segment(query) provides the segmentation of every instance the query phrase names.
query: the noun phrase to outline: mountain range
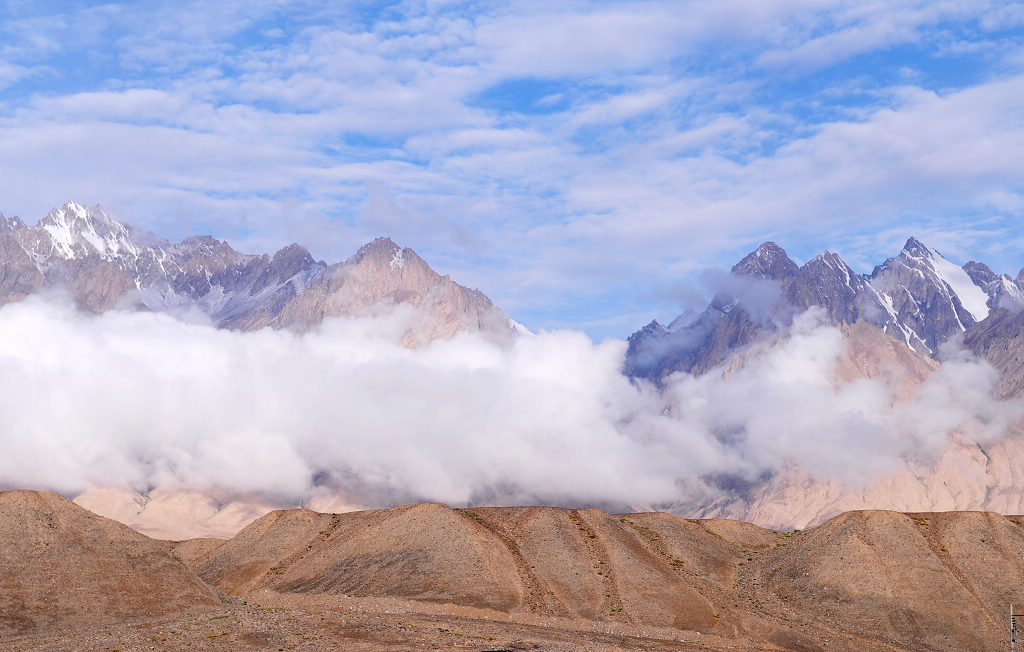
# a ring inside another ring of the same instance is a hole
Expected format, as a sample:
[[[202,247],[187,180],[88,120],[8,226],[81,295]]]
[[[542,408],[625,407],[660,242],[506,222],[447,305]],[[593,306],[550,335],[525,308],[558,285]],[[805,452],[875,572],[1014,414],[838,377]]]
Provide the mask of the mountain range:
[[[114,307],[201,315],[220,328],[255,330],[266,327],[306,331],[330,317],[368,314],[381,304],[407,303],[428,316],[408,335],[409,342],[451,335],[461,330],[510,332],[516,327],[483,293],[460,285],[431,269],[412,249],[400,247],[386,237],[367,243],[347,260],[331,264],[315,260],[304,246],[292,243],[273,254],[243,254],[211,236],[193,236],[176,243],[116,221],[99,206],[89,208],[70,202],[52,210],[34,226],[27,226],[21,219],[0,217],[0,306],[48,288],[67,291],[81,310],[99,313]]]
[[[726,378],[785,343],[796,319],[811,310],[841,333],[844,350],[834,361],[830,383],[883,378],[894,403],[910,398],[961,348],[994,367],[999,397],[1012,400],[1024,390],[1024,269],[1013,278],[974,260],[960,267],[913,237],[899,254],[882,262],[869,274],[858,274],[836,253],[825,252],[798,266],[777,243],[766,242],[732,267],[726,283],[702,311],[687,311],[665,326],[655,320],[629,337],[624,372],[662,388],[680,373],[694,378],[709,374]],[[481,332],[507,339],[525,331],[482,294],[435,272],[413,251],[382,237],[363,246],[349,259],[331,264],[316,260],[298,243],[272,254],[244,254],[209,236],[195,236],[176,243],[116,221],[100,207],[88,208],[69,201],[30,227],[18,218],[0,218],[0,306],[45,291],[65,291],[81,310],[97,313],[114,308],[165,312],[205,320],[220,328],[239,330],[270,328],[305,332],[331,317],[367,315],[394,305],[411,306],[422,317],[412,321],[401,342],[409,346],[464,331]],[[882,508],[916,511],[984,509],[1006,513],[1024,512],[1024,477],[1015,470],[1024,464],[1024,429],[1018,425],[993,442],[960,431],[940,450],[925,456],[905,456],[899,468],[854,488],[791,463],[755,478],[724,474],[701,479],[716,490],[710,495],[683,495],[674,503],[653,505],[680,515],[744,519],[768,527],[786,528],[811,526],[849,509]],[[78,497],[79,503],[149,533],[226,536],[275,506],[259,498],[211,494],[180,487],[154,490],[143,496],[98,487]],[[325,509],[351,508],[342,496],[325,497]],[[712,433],[724,442],[737,433]]]
[[[880,381],[895,405],[915,397],[943,365],[974,359],[991,365],[996,380],[992,398],[1005,402],[1007,414],[1016,414],[1024,383],[1024,269],[1016,277],[994,273],[987,265],[973,260],[960,267],[913,237],[898,255],[876,266],[870,274],[856,274],[838,255],[826,251],[799,267],[778,244],[767,241],[731,268],[726,291],[716,294],[702,312],[688,311],[665,326],[655,320],[630,336],[625,371],[663,387],[679,374],[730,376],[760,357],[785,345],[796,316],[814,308],[824,324],[835,326],[843,335],[843,346],[826,381],[836,386],[859,381]],[[759,478],[714,478],[712,484],[723,490],[714,497],[664,506],[674,513],[742,519],[771,527],[808,527],[847,510],[876,508],[924,511],[985,509],[1007,513],[1024,512],[1024,480],[1017,471],[1024,462],[1024,425],[1018,418],[996,437],[958,431],[938,450],[904,453],[897,468],[851,486],[816,473],[816,469],[788,464]],[[974,378],[953,378],[951,394],[932,402],[932,411],[940,411],[963,396],[987,392]],[[929,425],[919,426],[929,436]]]
[[[865,322],[898,339],[912,351],[937,358],[944,344],[958,337],[973,351],[992,361],[1006,376],[1016,378],[1010,368],[1014,362],[993,340],[1006,341],[1019,334],[1022,323],[1018,316],[1024,306],[1024,269],[1014,278],[994,273],[986,264],[972,261],[960,267],[912,236],[898,255],[879,264],[870,274],[856,274],[838,254],[825,251],[800,267],[774,242],[765,242],[731,268],[731,276],[740,284],[741,292],[717,294],[703,312],[687,311],[665,326],[655,319],[629,337],[628,373],[657,382],[674,372],[703,373],[724,363],[732,353],[788,326],[794,315],[815,306],[822,309],[831,324],[850,324]],[[1011,379],[1005,387],[1008,396],[1022,388]]]

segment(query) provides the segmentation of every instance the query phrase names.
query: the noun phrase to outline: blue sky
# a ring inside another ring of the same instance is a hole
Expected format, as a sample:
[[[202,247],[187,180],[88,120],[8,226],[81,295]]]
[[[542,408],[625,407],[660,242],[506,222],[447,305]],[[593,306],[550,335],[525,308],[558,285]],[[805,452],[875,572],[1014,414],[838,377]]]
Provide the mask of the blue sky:
[[[438,270],[487,293],[511,315],[532,328],[581,328],[594,337],[625,336],[651,318],[671,319],[699,294],[702,269],[727,267],[765,239],[775,239],[801,262],[828,247],[863,272],[895,253],[912,233],[958,262],[979,258],[1014,277],[1024,262],[1024,5],[1010,2],[900,1],[459,2],[455,1],[334,3],[275,0],[113,3],[5,1],[0,9],[0,211],[33,222],[66,200],[102,205],[122,219],[172,238],[207,231],[246,251],[270,251],[297,240],[322,259],[341,260],[371,238],[384,234],[418,251]]]

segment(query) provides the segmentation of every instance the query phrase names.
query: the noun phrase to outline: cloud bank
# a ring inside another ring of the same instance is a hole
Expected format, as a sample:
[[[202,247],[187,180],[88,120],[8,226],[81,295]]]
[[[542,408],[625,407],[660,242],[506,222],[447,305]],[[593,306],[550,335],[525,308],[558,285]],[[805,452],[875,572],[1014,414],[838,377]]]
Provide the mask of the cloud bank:
[[[837,384],[830,371],[843,346],[842,335],[811,312],[796,318],[789,340],[751,353],[728,373],[673,377],[662,394],[621,374],[626,343],[612,339],[596,345],[580,332],[547,332],[502,344],[468,333],[412,350],[395,344],[416,314],[403,308],[379,317],[327,321],[320,330],[301,336],[279,331],[231,332],[151,313],[113,311],[97,316],[80,314],[65,301],[36,297],[0,308],[0,486],[50,489],[71,495],[95,486],[114,486],[143,491],[158,487],[217,487],[297,503],[318,491],[339,492],[352,502],[369,506],[424,500],[461,504],[537,503],[615,506],[667,504],[704,487],[704,478],[723,474],[752,480],[794,463],[821,477],[856,483],[896,466],[902,454],[938,451],[956,430],[979,439],[1006,435],[1020,410],[991,398],[995,377],[990,367],[966,358],[952,360],[926,381],[914,399],[893,404],[891,387],[875,379]]]

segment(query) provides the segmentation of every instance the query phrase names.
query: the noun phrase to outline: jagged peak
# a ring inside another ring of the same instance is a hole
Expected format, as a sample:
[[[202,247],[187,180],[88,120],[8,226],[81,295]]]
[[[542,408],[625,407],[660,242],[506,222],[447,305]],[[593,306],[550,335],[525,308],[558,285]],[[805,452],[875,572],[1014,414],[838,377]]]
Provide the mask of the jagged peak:
[[[403,250],[389,237],[383,236],[375,239],[359,248],[353,258],[358,261],[369,255],[378,255],[382,254],[391,255],[398,251]]]
[[[106,259],[112,259],[126,254],[133,256],[138,254],[139,244],[133,235],[139,235],[132,228],[114,219],[98,204],[90,209],[72,201],[68,201],[61,208],[54,208],[38,222],[36,228],[45,231],[49,236],[53,252],[64,259],[71,259],[83,255],[97,254]]]
[[[402,248],[388,237],[379,237],[361,247],[354,256],[345,262],[349,264],[358,263],[368,259],[383,265],[387,265],[396,272],[403,269],[409,261],[421,260],[413,250],[408,248]]]
[[[970,272],[975,271],[989,274],[995,276],[996,274],[984,263],[972,260],[963,265],[964,270]]]
[[[771,257],[776,256],[781,256],[788,257],[784,249],[775,242],[773,241],[766,241],[757,247],[751,254],[757,256],[767,256]]]
[[[200,245],[213,247],[214,246],[225,245],[226,242],[217,239],[210,235],[193,235],[186,238],[180,243],[186,245]]]
[[[20,217],[16,216],[8,218],[4,216],[0,212],[0,228],[16,229],[20,229],[26,226]]]
[[[975,284],[984,289],[990,284],[1002,278],[990,269],[986,264],[972,260],[961,266]],[[1009,275],[1002,275],[1002,277],[1009,281]]]
[[[768,279],[779,280],[791,277],[796,274],[799,268],[788,256],[785,250],[774,242],[769,241],[762,244],[733,267],[731,271],[735,274],[761,276]]]
[[[851,277],[856,276],[852,269],[840,255],[834,252],[826,250],[818,254],[802,266],[800,270],[813,270],[822,266],[834,269],[837,272],[841,272]]]
[[[99,204],[92,207],[87,207],[72,201],[67,201],[62,207],[51,209],[47,215],[39,221],[39,226],[62,226],[66,225],[76,231],[80,231],[83,226],[92,226],[101,225],[121,230],[127,230],[127,226],[111,217]]]
[[[839,254],[828,250],[825,250],[816,255],[808,264],[813,261],[832,262],[838,262],[847,265]]]
[[[631,335],[627,341],[634,343],[639,340],[651,337],[656,337],[668,335],[670,331],[656,319],[654,319]]]
[[[311,263],[314,261],[309,251],[303,246],[297,243],[292,243],[283,247],[273,254],[272,260],[276,260],[289,258],[302,259],[307,259]]]
[[[924,262],[934,268],[936,260],[949,263],[941,253],[931,248],[912,235],[906,241],[900,253],[896,256],[875,267],[870,277],[875,278],[883,271],[891,268],[895,265],[907,265],[914,267],[918,264],[913,261]]]
[[[381,236],[364,245],[360,249],[360,251],[367,250],[391,250],[400,248],[389,236]]]
[[[306,248],[296,243],[293,243],[278,250],[271,259],[269,268],[278,274],[282,274],[287,277],[308,269],[316,265],[316,262]]]
[[[915,258],[931,258],[940,254],[926,245],[915,237],[910,236],[902,249],[902,253]]]

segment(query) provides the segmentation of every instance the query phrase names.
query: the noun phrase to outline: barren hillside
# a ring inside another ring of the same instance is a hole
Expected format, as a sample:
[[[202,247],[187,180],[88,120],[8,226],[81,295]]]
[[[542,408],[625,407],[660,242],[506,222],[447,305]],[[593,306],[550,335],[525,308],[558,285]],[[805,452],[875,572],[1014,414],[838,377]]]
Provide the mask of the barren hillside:
[[[1010,602],[1024,602],[1024,519],[979,512],[919,514],[881,511],[847,512],[807,532],[778,532],[723,519],[687,520],[661,513],[610,515],[597,510],[536,507],[457,509],[432,503],[341,514],[296,510],[270,512],[228,540],[214,539],[166,542],[149,539],[52,494],[20,491],[0,493],[0,637],[6,649],[145,649],[155,641],[164,649],[387,649],[424,647],[485,650],[551,649],[724,650],[966,650],[997,649],[1006,643],[1005,613]]]

